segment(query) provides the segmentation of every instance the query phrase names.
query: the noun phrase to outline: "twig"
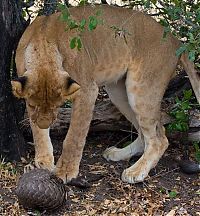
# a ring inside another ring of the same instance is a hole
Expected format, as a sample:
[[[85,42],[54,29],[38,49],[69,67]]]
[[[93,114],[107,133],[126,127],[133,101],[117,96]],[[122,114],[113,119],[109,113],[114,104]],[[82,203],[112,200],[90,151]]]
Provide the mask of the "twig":
[[[177,168],[175,168],[164,173],[163,172],[165,171],[163,170],[162,169],[160,173],[159,171],[159,173],[152,176],[149,176],[147,180],[148,181],[154,179],[158,177],[160,177],[175,171],[180,169],[179,168],[178,166]],[[162,172],[163,174],[161,174]]]

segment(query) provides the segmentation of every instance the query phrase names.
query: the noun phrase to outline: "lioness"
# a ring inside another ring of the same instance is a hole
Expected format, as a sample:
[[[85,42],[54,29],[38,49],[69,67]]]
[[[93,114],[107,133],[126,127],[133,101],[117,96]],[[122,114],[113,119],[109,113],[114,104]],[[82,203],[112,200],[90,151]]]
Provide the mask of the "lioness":
[[[66,182],[77,177],[80,163],[95,103],[98,93],[98,86],[105,85],[111,100],[134,126],[138,132],[138,138],[128,146],[122,149],[111,147],[104,152],[104,157],[108,160],[117,161],[127,159],[139,153],[143,153],[142,157],[132,166],[124,170],[122,174],[122,180],[131,183],[142,182],[150,171],[157,163],[169,145],[164,128],[160,122],[160,106],[163,95],[180,59],[180,61],[186,70],[198,100],[200,99],[199,77],[193,63],[189,61],[187,55],[183,53],[180,58],[175,55],[176,50],[180,47],[181,43],[170,34],[163,38],[164,28],[149,16],[137,11],[109,6],[85,7],[69,8],[73,19],[79,21],[92,15],[99,9],[103,12],[102,17],[104,24],[98,26],[93,32],[85,31],[81,34],[81,38],[83,46],[81,50],[70,48],[69,43],[70,39],[77,36],[77,30],[66,30],[66,24],[59,20],[60,12],[47,17],[43,16],[37,18],[27,29],[23,35],[18,46],[16,57],[17,70],[19,76],[18,80],[12,81],[13,92],[15,96],[25,99],[29,116],[31,120],[31,124],[35,146],[35,166],[54,170],[53,150],[49,135],[49,127],[56,117],[57,108],[68,98],[73,97],[73,104],[71,122],[68,132],[63,144],[63,150],[56,166],[56,174]],[[116,26],[127,31],[114,30],[110,26]]]

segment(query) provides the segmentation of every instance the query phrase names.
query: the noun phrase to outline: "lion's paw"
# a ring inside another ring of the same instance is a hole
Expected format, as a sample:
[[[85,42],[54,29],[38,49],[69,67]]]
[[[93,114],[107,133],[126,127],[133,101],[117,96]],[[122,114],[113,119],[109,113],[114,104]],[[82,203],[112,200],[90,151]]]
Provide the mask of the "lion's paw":
[[[63,180],[64,183],[70,182],[73,178],[77,178],[79,171],[78,166],[75,166],[77,167],[71,165],[71,167],[69,163],[66,165],[67,164],[63,162],[62,158],[60,158],[57,163],[56,166],[55,172],[56,176]]]
[[[43,156],[39,155],[40,156],[36,156],[35,159],[35,165],[37,168],[48,169],[49,171],[53,171],[55,168],[54,161],[54,157],[52,156],[47,155]]]
[[[135,169],[132,167],[125,169],[122,174],[122,181],[133,184],[134,183],[136,183],[143,182],[148,175],[149,174],[145,171],[140,169]]]
[[[113,146],[108,148],[103,152],[103,157],[108,161],[117,161],[120,159],[118,157],[119,149]]]
[[[103,156],[107,161],[115,161],[126,160],[130,158],[130,155],[128,158],[126,151],[125,153],[124,149],[117,148],[114,146],[108,148],[104,151]]]

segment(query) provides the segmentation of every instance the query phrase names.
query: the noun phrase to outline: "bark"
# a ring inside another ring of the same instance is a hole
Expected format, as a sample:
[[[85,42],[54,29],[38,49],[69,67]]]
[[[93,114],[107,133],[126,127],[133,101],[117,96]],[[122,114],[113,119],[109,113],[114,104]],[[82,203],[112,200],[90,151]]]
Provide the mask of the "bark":
[[[45,15],[48,16],[54,13],[55,13],[57,6],[58,0],[45,0],[44,3],[44,5],[41,15]]]
[[[21,105],[19,105],[14,98],[11,91],[11,69],[12,57],[15,49],[20,38],[27,25],[25,21],[22,16],[22,9],[19,1],[11,0],[4,1],[0,1],[0,57],[0,154],[4,157],[9,160],[14,160],[18,161],[25,153],[25,143],[22,134],[19,129],[18,124],[20,120],[20,115],[17,111]]]

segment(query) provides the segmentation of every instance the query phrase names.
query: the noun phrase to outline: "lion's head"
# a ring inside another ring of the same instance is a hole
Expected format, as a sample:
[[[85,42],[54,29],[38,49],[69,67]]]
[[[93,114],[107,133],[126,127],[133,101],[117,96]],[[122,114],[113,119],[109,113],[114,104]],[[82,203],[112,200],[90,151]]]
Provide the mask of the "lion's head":
[[[81,87],[72,79],[71,79],[68,73],[64,71],[53,71],[49,72],[49,70],[41,69],[36,71],[28,71],[24,73],[24,75],[12,81],[12,87],[13,93],[16,97],[25,99],[31,120],[38,125],[39,128],[44,129],[48,128],[55,119],[57,115],[57,108],[61,106],[67,99],[72,99],[77,91]]]

